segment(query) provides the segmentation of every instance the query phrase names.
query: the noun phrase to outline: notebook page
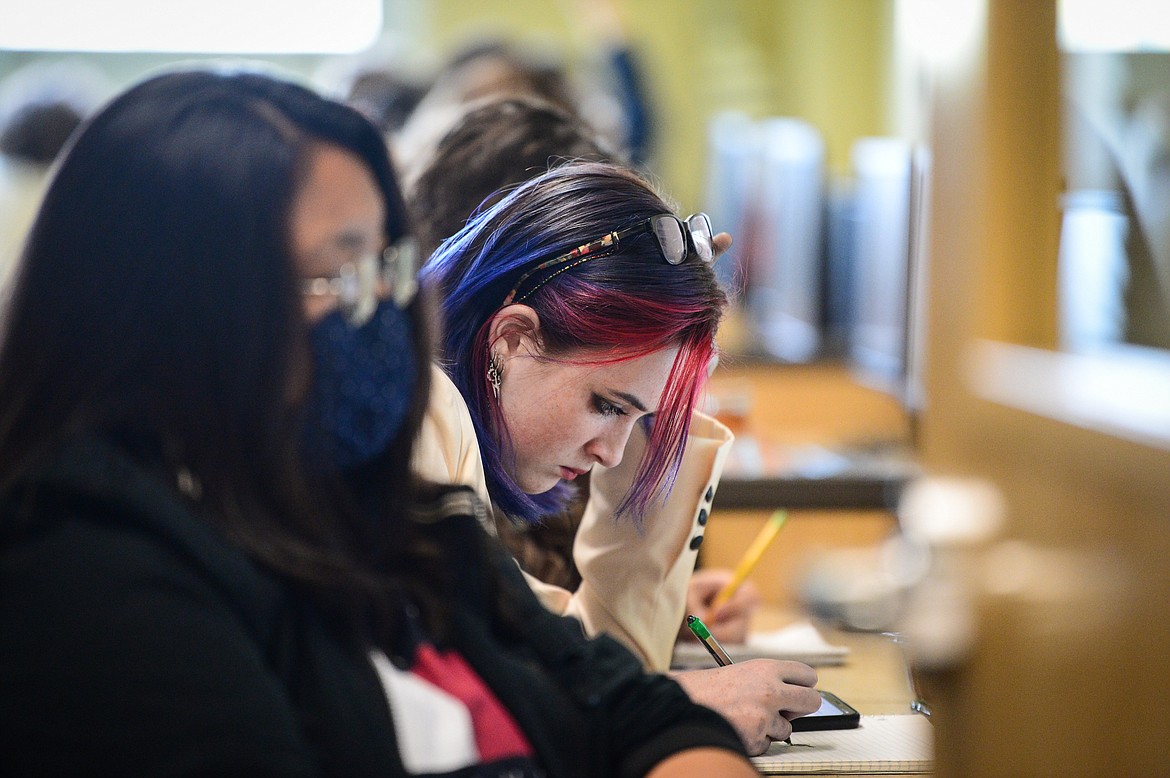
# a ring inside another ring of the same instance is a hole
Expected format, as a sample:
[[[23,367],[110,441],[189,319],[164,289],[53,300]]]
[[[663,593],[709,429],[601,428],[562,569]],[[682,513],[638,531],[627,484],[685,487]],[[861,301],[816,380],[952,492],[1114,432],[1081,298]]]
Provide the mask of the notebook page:
[[[828,643],[810,621],[803,620],[774,631],[750,634],[746,643],[742,644],[723,643],[723,647],[734,662],[739,662],[754,658],[789,659],[803,662],[812,666],[839,665],[844,663],[849,654],[849,648]],[[676,669],[702,668],[712,666],[713,662],[709,654],[698,641],[685,640],[676,643],[671,666]]]
[[[859,728],[853,729],[797,733],[793,735],[794,745],[790,746],[781,741],[774,742],[765,754],[752,759],[753,765],[764,775],[788,774],[849,773],[881,774],[886,773],[929,773],[933,766],[933,733],[928,719],[916,713],[878,716],[862,716]]]

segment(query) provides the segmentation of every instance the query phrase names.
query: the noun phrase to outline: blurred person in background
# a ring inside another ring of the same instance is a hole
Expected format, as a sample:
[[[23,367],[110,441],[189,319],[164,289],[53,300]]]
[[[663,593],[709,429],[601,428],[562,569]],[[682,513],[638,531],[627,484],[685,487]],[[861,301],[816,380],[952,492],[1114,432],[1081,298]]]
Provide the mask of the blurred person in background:
[[[40,203],[50,168],[72,135],[108,91],[105,80],[97,70],[73,61],[31,64],[12,73],[0,85],[0,291],[4,288],[22,247],[27,230]]]
[[[439,142],[466,110],[468,105],[484,98],[524,96],[542,100],[577,116],[578,104],[574,86],[560,61],[531,48],[512,44],[497,37],[468,43],[446,61],[400,131],[392,138],[392,149],[405,189],[411,188],[422,164],[431,159]]]
[[[1125,291],[1125,339],[1130,343],[1170,349],[1170,91],[1160,90],[1144,96],[1134,108],[1124,129],[1120,165],[1122,174],[1124,206],[1129,226],[1125,240],[1129,276]]]
[[[456,234],[474,214],[491,206],[515,186],[565,161],[578,160],[622,162],[622,157],[585,123],[563,108],[529,94],[491,96],[468,103],[428,157],[418,162],[419,174],[405,192],[422,257],[429,257],[442,241]]]
[[[426,86],[419,80],[389,69],[366,69],[359,72],[349,86],[345,101],[375,123],[384,134],[388,137],[401,130],[407,119],[415,109],[426,92]]]
[[[540,99],[575,116],[621,158],[639,166],[647,163],[653,140],[652,111],[641,70],[617,8],[610,1],[567,0],[559,5],[568,31],[581,36],[582,61],[573,66],[559,46],[545,48],[529,43],[519,43],[500,37],[472,38],[450,56],[392,144],[405,187],[410,188],[423,161],[430,158],[437,143],[460,117],[468,103],[492,96],[528,96]]]

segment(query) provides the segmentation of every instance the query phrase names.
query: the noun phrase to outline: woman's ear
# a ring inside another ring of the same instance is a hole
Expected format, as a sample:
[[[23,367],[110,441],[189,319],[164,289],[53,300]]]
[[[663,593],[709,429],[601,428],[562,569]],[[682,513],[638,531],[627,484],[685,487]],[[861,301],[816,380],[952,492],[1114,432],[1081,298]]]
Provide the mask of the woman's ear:
[[[511,304],[494,313],[490,321],[488,337],[491,351],[500,359],[505,359],[523,354],[532,354],[540,351],[540,324],[539,317],[535,310],[525,304]]]

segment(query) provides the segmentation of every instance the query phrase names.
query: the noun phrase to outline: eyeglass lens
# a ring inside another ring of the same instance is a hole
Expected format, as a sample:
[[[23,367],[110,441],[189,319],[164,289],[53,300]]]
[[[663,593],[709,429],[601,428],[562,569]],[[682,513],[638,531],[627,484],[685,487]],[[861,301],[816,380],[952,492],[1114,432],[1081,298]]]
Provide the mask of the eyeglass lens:
[[[708,263],[712,261],[714,253],[712,235],[712,229],[708,217],[702,213],[697,213],[687,218],[687,225],[697,254],[701,260]]]
[[[671,264],[679,264],[685,260],[688,250],[686,233],[690,233],[691,242],[699,260],[710,263],[714,255],[711,224],[705,214],[697,213],[687,218],[684,231],[683,223],[675,217],[666,215],[656,217],[650,222],[664,259]]]
[[[685,235],[678,220],[671,216],[659,216],[652,219],[652,228],[664,257],[668,263],[677,265],[685,259],[687,252],[687,247]]]
[[[342,269],[341,277],[342,283],[339,296],[339,304],[346,318],[354,325],[364,324],[372,315],[378,304],[381,292],[388,285],[382,257],[379,253],[358,257],[353,263]]]

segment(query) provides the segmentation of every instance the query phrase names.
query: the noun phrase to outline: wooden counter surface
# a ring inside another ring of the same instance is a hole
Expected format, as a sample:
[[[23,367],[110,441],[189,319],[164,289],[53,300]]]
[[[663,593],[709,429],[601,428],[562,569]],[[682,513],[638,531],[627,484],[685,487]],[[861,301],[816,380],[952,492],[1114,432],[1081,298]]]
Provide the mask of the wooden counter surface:
[[[848,631],[814,620],[818,630],[829,643],[849,647],[850,653],[844,664],[837,666],[822,666],[817,668],[819,678],[818,687],[835,694],[865,715],[909,713],[913,694],[909,675],[901,648],[889,634]],[[787,609],[764,605],[757,614],[753,624],[755,630],[763,632],[777,629],[806,617]]]

